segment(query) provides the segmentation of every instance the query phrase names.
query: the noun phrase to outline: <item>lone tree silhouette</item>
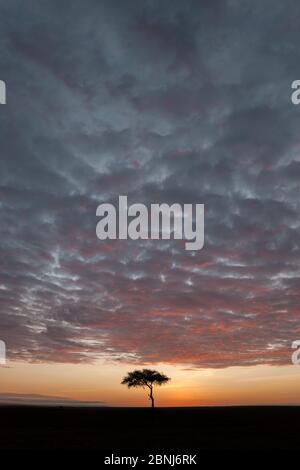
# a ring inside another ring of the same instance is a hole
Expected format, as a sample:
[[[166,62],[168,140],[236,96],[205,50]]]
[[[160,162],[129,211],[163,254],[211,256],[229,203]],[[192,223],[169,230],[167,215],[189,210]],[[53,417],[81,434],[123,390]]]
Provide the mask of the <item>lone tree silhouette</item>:
[[[142,370],[135,370],[127,374],[123,379],[121,383],[128,386],[129,388],[134,387],[144,387],[142,388],[148,387],[149,391],[149,398],[151,401],[151,405],[154,409],[154,402],[153,389],[154,385],[161,385],[166,383],[171,379],[165,375],[158,372],[158,371],[147,369]]]

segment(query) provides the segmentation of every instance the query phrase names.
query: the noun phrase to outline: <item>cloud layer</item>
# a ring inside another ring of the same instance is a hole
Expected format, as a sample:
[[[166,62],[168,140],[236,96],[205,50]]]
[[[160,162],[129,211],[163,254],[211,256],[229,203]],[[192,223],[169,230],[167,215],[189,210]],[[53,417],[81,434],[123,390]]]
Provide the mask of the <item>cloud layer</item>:
[[[83,407],[88,406],[102,406],[108,406],[102,402],[94,402],[70,399],[62,397],[50,396],[34,394],[25,394],[7,393],[9,394],[0,393],[0,405],[21,405],[32,406],[32,405],[39,406],[79,406]]]
[[[291,82],[300,77],[299,42],[300,5],[295,1],[240,2],[236,1],[104,1],[36,3],[13,0],[0,4],[0,78],[7,83],[7,105],[0,107],[0,260],[0,337],[6,341],[9,359],[30,361],[83,362],[102,357],[112,360],[150,363],[165,362],[217,368],[238,365],[290,363],[290,343],[299,337],[300,248],[299,223],[300,142],[299,137],[300,111],[290,103]],[[119,194],[127,194],[130,203],[205,203],[205,248],[199,252],[187,252],[180,241],[98,241],[95,234],[97,205],[102,202],[116,202]]]

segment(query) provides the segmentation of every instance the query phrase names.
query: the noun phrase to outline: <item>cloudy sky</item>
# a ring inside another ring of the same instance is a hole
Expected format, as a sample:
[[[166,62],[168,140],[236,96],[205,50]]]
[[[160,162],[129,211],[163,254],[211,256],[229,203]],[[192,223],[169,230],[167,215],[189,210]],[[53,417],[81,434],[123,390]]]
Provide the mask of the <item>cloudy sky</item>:
[[[163,364],[183,370],[225,371],[230,366],[246,374],[255,367],[273,366],[273,377],[291,363],[291,342],[300,338],[299,300],[300,289],[300,108],[291,103],[291,82],[300,78],[300,4],[296,1],[254,0],[166,1],[36,1],[0,0],[0,78],[7,83],[7,104],[0,107],[0,338],[6,342],[9,368],[21,363],[28,369],[78,365],[77,372],[100,361],[120,383],[119,372],[139,364]],[[205,246],[202,251],[188,252],[181,241],[101,241],[96,238],[96,207],[102,202],[116,203],[119,195],[128,195],[129,203],[205,203]],[[1,382],[2,393],[20,393],[24,382],[15,384],[14,370],[9,371],[10,382]],[[293,366],[293,376],[300,371]]]

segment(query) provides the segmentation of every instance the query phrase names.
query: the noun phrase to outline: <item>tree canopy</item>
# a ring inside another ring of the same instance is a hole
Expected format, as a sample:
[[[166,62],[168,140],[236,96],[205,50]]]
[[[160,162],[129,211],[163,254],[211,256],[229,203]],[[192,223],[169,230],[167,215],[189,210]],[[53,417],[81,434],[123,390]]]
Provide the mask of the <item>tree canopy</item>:
[[[149,394],[149,398],[152,404],[152,408],[154,408],[154,404],[153,387],[155,385],[161,385],[166,383],[171,379],[165,375],[155,370],[147,369],[140,370],[135,370],[127,374],[123,379],[121,383],[128,386],[129,388],[134,387],[144,387],[142,388],[148,387],[150,392]]]
[[[149,386],[150,384],[161,385],[169,381],[171,379],[165,375],[158,372],[158,371],[147,369],[140,370],[135,370],[128,373],[126,377],[123,378],[122,383],[128,386],[128,387],[132,387]]]

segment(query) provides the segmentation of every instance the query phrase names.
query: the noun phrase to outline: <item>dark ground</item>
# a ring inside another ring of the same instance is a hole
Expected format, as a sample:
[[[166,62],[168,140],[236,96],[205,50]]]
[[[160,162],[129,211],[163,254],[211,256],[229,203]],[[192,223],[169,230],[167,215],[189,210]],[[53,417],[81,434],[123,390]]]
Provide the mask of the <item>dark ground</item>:
[[[123,453],[129,450],[152,452],[172,451],[183,452],[188,449],[199,453],[204,450],[239,450],[300,449],[300,407],[227,407],[205,408],[161,408],[154,410],[142,408],[110,408],[0,407],[0,449],[64,450],[81,449],[107,451]]]

